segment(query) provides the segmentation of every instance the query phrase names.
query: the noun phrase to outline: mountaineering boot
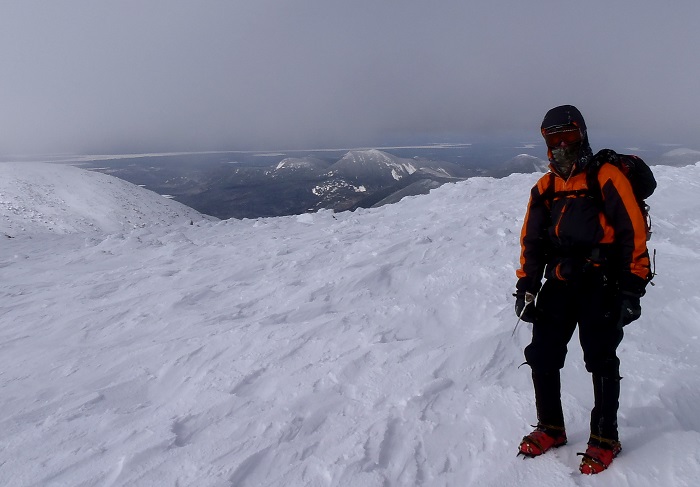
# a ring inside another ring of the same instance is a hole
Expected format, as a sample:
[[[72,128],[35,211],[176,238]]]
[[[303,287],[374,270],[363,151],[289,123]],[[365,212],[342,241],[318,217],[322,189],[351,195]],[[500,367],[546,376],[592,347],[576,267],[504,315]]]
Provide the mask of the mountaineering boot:
[[[533,369],[532,376],[535,393],[535,400],[538,420],[538,424],[535,430],[523,438],[520,444],[518,453],[530,457],[539,456],[553,447],[563,446],[567,441],[560,395],[561,391],[560,373],[559,369],[551,370],[543,370]]]
[[[591,435],[586,452],[578,454],[583,456],[580,466],[581,473],[589,475],[599,473],[608,468],[614,459],[621,451],[621,445],[619,441],[613,440]]]
[[[542,454],[549,450],[563,445],[567,443],[567,438],[563,426],[562,428],[544,425],[538,425],[534,431],[523,438],[519,446],[518,455],[522,455],[533,458]]]

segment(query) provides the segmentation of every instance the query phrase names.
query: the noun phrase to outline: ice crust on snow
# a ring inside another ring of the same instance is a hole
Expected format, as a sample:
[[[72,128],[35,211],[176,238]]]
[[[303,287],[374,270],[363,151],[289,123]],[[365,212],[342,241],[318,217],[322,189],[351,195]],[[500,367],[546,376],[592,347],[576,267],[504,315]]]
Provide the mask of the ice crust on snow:
[[[42,168],[0,165],[0,208],[4,234],[0,259],[0,485],[23,486],[419,486],[691,486],[700,478],[700,298],[696,290],[700,258],[700,164],[683,168],[653,167],[660,185],[651,199],[658,276],[642,301],[643,317],[628,327],[620,349],[623,380],[619,422],[624,451],[609,470],[592,479],[579,475],[577,452],[584,450],[593,391],[575,337],[563,373],[563,400],[570,444],[537,459],[525,461],[514,456],[518,442],[536,420],[528,368],[519,368],[529,336],[529,325],[521,324],[514,338],[513,290],[520,227],[530,189],[538,174],[518,174],[502,179],[474,178],[376,209],[251,220],[207,221],[195,217],[169,200],[105,176],[64,166]]]

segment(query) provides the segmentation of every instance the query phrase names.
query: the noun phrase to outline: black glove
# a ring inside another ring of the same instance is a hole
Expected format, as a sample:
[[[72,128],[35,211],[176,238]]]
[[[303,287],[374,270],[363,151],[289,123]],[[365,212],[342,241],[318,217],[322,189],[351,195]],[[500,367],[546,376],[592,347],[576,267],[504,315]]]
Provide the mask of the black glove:
[[[515,310],[516,315],[523,321],[531,323],[535,320],[537,313],[534,301],[535,295],[529,292],[518,291],[513,295],[516,297]]]
[[[619,326],[623,327],[636,320],[641,316],[641,312],[640,297],[633,295],[623,293],[621,305]]]
[[[541,281],[533,278],[529,276],[525,276],[517,280],[516,287],[516,292],[515,297],[519,293],[523,293],[528,292],[536,296],[541,287]]]

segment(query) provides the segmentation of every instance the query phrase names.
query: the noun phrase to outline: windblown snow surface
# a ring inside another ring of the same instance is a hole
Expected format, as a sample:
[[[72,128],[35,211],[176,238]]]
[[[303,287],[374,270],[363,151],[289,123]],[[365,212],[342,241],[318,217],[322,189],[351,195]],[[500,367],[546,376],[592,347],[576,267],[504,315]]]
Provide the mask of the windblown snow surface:
[[[169,220],[141,208],[145,226],[123,227],[124,210],[111,198],[91,210],[111,217],[118,231],[85,231],[75,225],[85,217],[81,211],[55,211],[53,231],[27,224],[28,211],[19,212],[9,189],[28,179],[21,165],[0,164],[2,222],[0,267],[0,485],[15,486],[616,486],[695,486],[700,478],[700,300],[700,164],[683,168],[655,167],[660,186],[651,200],[658,276],[643,301],[643,317],[628,327],[620,351],[623,373],[620,428],[623,451],[610,469],[593,478],[579,474],[577,452],[584,451],[593,390],[574,339],[563,375],[563,399],[570,443],[537,459],[516,458],[516,446],[536,421],[528,367],[520,367],[531,329],[522,322],[514,335],[513,289],[520,227],[530,188],[539,175],[514,175],[501,180],[475,178],[377,209],[239,221]],[[118,184],[106,178],[78,177],[66,166],[73,196],[101,194]],[[28,186],[23,189],[24,205],[39,211],[45,196]]]

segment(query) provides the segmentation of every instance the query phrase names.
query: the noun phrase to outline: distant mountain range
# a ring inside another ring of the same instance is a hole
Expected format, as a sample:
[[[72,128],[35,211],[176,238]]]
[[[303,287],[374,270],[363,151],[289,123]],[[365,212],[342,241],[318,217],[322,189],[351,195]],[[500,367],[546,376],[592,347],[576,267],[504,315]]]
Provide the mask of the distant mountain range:
[[[249,218],[297,214],[324,209],[342,211],[398,201],[401,197],[426,193],[446,182],[460,180],[479,175],[477,171],[467,169],[453,163],[418,159],[401,158],[379,150],[351,150],[336,162],[330,162],[313,157],[291,158],[284,159],[272,168],[230,167],[212,176],[207,182],[203,191],[189,191],[185,194],[170,193],[178,200],[204,213],[221,218]]]
[[[350,150],[337,160],[329,160],[316,157],[291,157],[283,159],[275,165],[261,167],[248,164],[223,164],[185,169],[181,166],[164,164],[157,167],[118,161],[94,169],[140,185],[176,200],[206,214],[221,218],[252,218],[298,214],[325,209],[343,211],[394,203],[404,197],[427,193],[443,184],[478,176],[502,176],[515,172],[532,172],[546,163],[531,156],[520,156],[507,164],[508,168],[491,171],[467,168],[451,162],[430,160],[425,158],[402,158],[380,150]]]
[[[373,207],[394,203],[405,197],[425,194],[444,184],[478,176],[503,177],[515,173],[547,172],[549,161],[527,154],[520,154],[500,164],[478,167],[469,167],[451,162],[429,159],[422,157],[400,157],[378,149],[349,150],[334,156],[326,155],[282,158],[276,164],[231,162],[223,154],[219,160],[192,164],[191,156],[179,155],[182,159],[171,157],[167,163],[154,163],[153,159],[100,161],[100,166],[91,168],[145,187],[182,203],[203,213],[223,219],[232,218],[252,218],[300,214],[325,209],[342,211]],[[694,163],[700,159],[700,151],[678,148],[648,159],[649,163],[679,166]]]

